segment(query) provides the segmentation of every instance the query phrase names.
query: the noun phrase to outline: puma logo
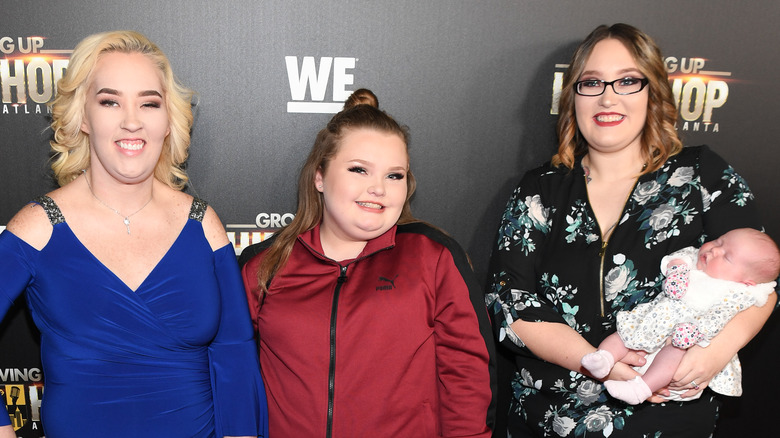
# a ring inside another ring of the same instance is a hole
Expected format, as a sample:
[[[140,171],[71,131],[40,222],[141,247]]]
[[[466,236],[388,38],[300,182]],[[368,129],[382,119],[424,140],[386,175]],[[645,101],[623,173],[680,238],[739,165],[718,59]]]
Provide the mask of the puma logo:
[[[390,290],[395,289],[395,285],[394,281],[397,279],[398,275],[397,275],[391,279],[381,276],[378,279],[379,281],[388,283],[390,284],[376,286],[376,291],[383,290]]]

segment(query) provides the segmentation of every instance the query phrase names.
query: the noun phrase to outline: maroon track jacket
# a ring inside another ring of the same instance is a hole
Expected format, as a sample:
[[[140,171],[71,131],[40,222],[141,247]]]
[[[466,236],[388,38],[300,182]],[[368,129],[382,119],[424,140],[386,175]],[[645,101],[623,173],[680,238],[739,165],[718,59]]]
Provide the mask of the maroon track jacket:
[[[241,258],[251,314],[259,336],[260,364],[268,398],[270,433],[271,437],[489,437],[495,414],[494,344],[483,296],[461,247],[452,239],[425,223],[396,226],[369,242],[357,259],[337,262],[322,255],[318,227],[299,236],[287,265],[270,281],[269,293],[258,301],[256,271],[269,241],[247,248]]]

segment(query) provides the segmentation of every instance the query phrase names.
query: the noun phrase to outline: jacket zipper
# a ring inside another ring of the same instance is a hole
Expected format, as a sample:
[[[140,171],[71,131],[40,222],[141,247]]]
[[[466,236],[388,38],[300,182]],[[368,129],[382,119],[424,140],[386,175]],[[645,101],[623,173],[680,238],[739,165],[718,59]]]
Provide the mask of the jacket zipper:
[[[608,231],[606,236],[602,236],[602,242],[598,253],[600,260],[599,272],[600,316],[605,318],[605,313],[606,301],[604,291],[604,265],[606,252],[609,241],[611,237],[614,233],[625,213],[626,206],[638,183],[638,178],[637,178],[629,191],[622,208],[621,215],[612,227]],[[586,197],[587,195],[587,189],[586,191]]]
[[[332,438],[333,416],[334,404],[335,382],[336,337],[336,327],[338,302],[340,291],[342,286],[347,280],[346,271],[347,273],[347,266],[340,266],[340,272],[335,289],[332,305],[330,325],[330,356],[328,386],[328,400],[327,423],[326,438]]]
[[[330,329],[330,356],[328,386],[328,404],[327,417],[326,438],[332,438],[335,384],[336,334],[336,322],[338,311],[338,302],[341,288],[348,278],[346,274],[349,265],[367,258],[379,252],[393,248],[394,244],[376,250],[352,261],[346,265],[338,264],[340,272],[334,292],[331,312]],[[329,258],[316,250],[299,238],[298,241],[311,252],[324,260],[327,260],[333,263],[338,263]]]
[[[603,272],[604,268],[604,262],[606,250],[608,244],[608,240],[603,240],[599,251],[600,263],[599,275],[600,283],[599,281],[600,299],[600,316],[603,317],[605,316],[605,306],[604,283],[604,276]]]

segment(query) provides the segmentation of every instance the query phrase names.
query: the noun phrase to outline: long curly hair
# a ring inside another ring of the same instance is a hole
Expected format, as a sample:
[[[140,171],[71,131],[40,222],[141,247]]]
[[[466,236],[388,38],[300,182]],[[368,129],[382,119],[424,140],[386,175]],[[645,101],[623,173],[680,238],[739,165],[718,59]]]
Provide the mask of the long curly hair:
[[[274,241],[266,251],[257,273],[259,292],[262,296],[267,290],[267,282],[287,263],[298,235],[311,229],[321,222],[324,210],[322,194],[315,188],[315,178],[318,171],[324,174],[329,163],[338,152],[341,141],[347,133],[359,129],[370,129],[380,132],[398,135],[408,148],[409,136],[407,128],[398,124],[391,116],[378,108],[378,98],[368,89],[359,89],[354,92],[345,103],[343,110],[335,115],[323,130],[319,132],[312,148],[301,170],[298,182],[298,203],[295,217],[287,226],[275,234]],[[410,169],[406,174],[407,192],[406,199],[397,223],[402,224],[418,221],[411,214],[410,200],[416,188],[416,181]]]
[[[169,119],[170,133],[164,141],[162,153],[154,171],[155,178],[175,189],[182,189],[188,180],[183,166],[187,158],[193,117],[191,105],[192,92],[178,83],[172,71],[170,62],[160,49],[143,35],[134,31],[114,31],[88,36],[77,45],[71,56],[66,73],[57,83],[58,93],[51,105],[53,139],[50,143],[53,151],[52,168],[60,187],[74,180],[90,164],[89,136],[81,130],[85,114],[86,93],[91,81],[96,64],[103,54],[115,52],[124,53],[139,53],[149,58],[160,72],[165,104]]]
[[[593,30],[576,49],[564,77],[559,103],[559,116],[557,124],[557,130],[559,142],[558,152],[551,158],[554,166],[563,165],[571,169],[574,165],[576,157],[586,154],[589,146],[577,127],[574,101],[575,97],[574,85],[579,79],[586,63],[596,44],[604,39],[616,39],[626,47],[633,57],[640,71],[648,80],[648,100],[647,117],[641,138],[642,156],[647,165],[641,173],[648,173],[659,169],[668,158],[680,152],[683,147],[675,128],[678,114],[669,80],[660,49],[649,36],[631,25],[620,23],[610,26],[602,25]]]

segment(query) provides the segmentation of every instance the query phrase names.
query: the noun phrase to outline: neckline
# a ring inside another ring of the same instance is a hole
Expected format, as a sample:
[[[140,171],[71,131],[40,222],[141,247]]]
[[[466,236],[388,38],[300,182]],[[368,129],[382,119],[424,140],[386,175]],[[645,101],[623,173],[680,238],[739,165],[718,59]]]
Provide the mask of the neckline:
[[[623,220],[627,213],[631,198],[639,185],[648,174],[640,174],[635,177],[623,201],[621,209],[617,218],[606,231],[602,232],[601,225],[592,204],[588,190],[588,175],[585,169],[585,165],[583,162],[584,154],[576,162],[576,167],[579,172],[578,178],[582,181],[586,205],[589,210],[598,231],[599,240],[604,244],[608,243],[619,225]]]
[[[193,197],[189,212],[186,220],[167,249],[163,252],[161,256],[143,278],[135,289],[131,288],[127,283],[105,264],[100,258],[96,256],[88,246],[83,243],[75,232],[70,227],[60,208],[54,200],[47,195],[43,195],[35,200],[43,208],[49,218],[52,227],[52,234],[46,244],[38,251],[35,247],[36,252],[41,252],[47,247],[54,236],[54,231],[58,225],[65,224],[67,230],[70,235],[77,243],[83,249],[88,253],[90,258],[96,262],[103,269],[109,273],[129,290],[136,294],[147,282],[147,281],[167,257],[170,252],[178,243],[187,229],[191,221],[197,222],[202,226],[203,213],[205,212],[205,202],[197,198]]]
[[[579,156],[575,161],[575,167],[579,168],[581,172],[585,177],[588,183],[591,179],[590,175],[591,169],[590,164],[586,164],[585,159],[590,155],[586,153],[586,154]],[[647,168],[649,163],[644,162],[639,171],[633,178],[637,182],[647,173],[643,173]]]
[[[338,261],[332,259],[326,256],[323,251],[320,239],[320,222],[315,227],[302,233],[297,236],[297,240],[301,242],[305,247],[319,258],[332,262],[340,266],[345,266],[370,256],[378,252],[394,246],[398,224],[395,224],[383,234],[372,239],[368,240],[362,251],[355,258]]]
[[[191,222],[198,222],[189,217],[184,225],[179,231],[176,237],[171,244],[165,251],[161,257],[154,265],[150,271],[146,274],[136,289],[133,289],[113,271],[88,248],[71,229],[66,221],[61,222],[58,226],[64,226],[71,238],[76,241],[79,247],[85,251],[94,262],[95,262],[112,277],[135,295],[141,290],[163,262],[167,259],[172,250],[178,244]],[[46,246],[50,244],[48,242]]]

